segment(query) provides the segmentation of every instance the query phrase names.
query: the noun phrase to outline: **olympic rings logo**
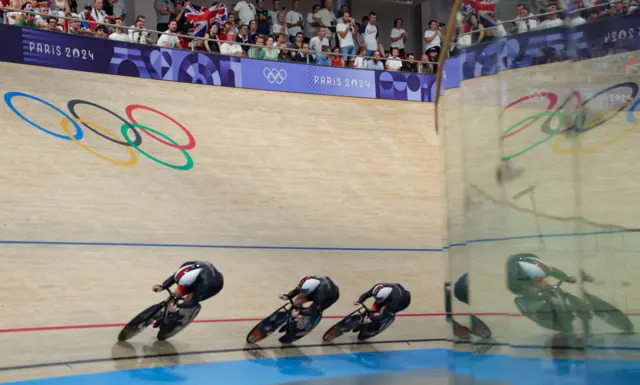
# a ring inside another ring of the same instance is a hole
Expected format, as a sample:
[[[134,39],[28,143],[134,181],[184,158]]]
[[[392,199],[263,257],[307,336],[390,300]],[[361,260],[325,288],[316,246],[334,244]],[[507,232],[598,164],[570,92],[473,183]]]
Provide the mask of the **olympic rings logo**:
[[[281,84],[286,80],[287,76],[287,72],[283,69],[277,70],[279,69],[272,68],[274,69],[264,68],[263,73],[264,76],[271,84],[276,83]]]
[[[558,95],[551,92],[541,92],[521,97],[504,107],[503,115],[508,109],[525,101],[536,98],[545,98],[548,103],[546,111],[529,116],[507,128],[500,139],[504,140],[524,130],[540,119],[546,117],[539,130],[547,136],[521,150],[506,156],[501,156],[502,160],[513,159],[530,151],[554,137],[553,150],[556,154],[567,155],[577,150],[583,153],[592,153],[609,146],[626,136],[638,126],[638,120],[633,114],[640,103],[640,99],[636,100],[639,88],[635,82],[624,82],[605,88],[583,101],[582,96],[578,91],[574,91],[552,112],[558,101]],[[612,119],[629,106],[627,114],[627,122],[632,125],[610,139],[598,145],[589,147],[584,147],[582,134],[602,125]],[[621,88],[627,88],[631,91],[631,95],[618,105],[594,117],[587,123],[585,107],[596,98],[609,92]],[[577,140],[577,146],[565,147],[563,143],[567,139],[571,133]],[[573,113],[568,114],[563,111],[566,105],[575,103],[575,109]],[[567,119],[571,119],[570,126],[562,129]],[[551,123],[554,119],[558,119],[555,127],[551,128]],[[561,137],[557,134],[566,134]]]
[[[196,144],[195,139],[186,127],[170,116],[153,108],[138,104],[128,105],[125,110],[128,120],[107,108],[92,102],[77,99],[71,100],[66,104],[71,115],[49,102],[35,96],[21,92],[7,92],[4,96],[4,100],[8,107],[19,117],[32,126],[56,138],[72,141],[93,155],[110,163],[120,166],[133,166],[137,164],[137,158],[136,151],[151,160],[166,167],[178,170],[191,170],[194,165],[193,159],[187,151],[193,149]],[[34,100],[56,111],[63,117],[60,122],[60,126],[64,134],[54,132],[36,123],[26,116],[15,107],[14,102],[15,97],[20,97]],[[184,145],[180,145],[174,140],[163,133],[137,122],[133,115],[135,110],[145,110],[156,114],[168,120],[180,128],[187,135],[189,142]],[[85,145],[81,141],[84,137],[82,125],[97,135],[109,141],[124,146],[129,155],[129,159],[125,161],[110,158]],[[181,151],[186,159],[185,164],[170,164],[155,157],[139,148],[142,143],[142,138],[139,131],[167,146]],[[88,105],[112,115],[123,123],[120,128],[120,133],[124,141],[114,132],[91,121],[80,117],[75,110],[80,105]],[[71,125],[75,131],[73,135],[71,131]],[[133,138],[130,137],[129,130],[133,133]]]

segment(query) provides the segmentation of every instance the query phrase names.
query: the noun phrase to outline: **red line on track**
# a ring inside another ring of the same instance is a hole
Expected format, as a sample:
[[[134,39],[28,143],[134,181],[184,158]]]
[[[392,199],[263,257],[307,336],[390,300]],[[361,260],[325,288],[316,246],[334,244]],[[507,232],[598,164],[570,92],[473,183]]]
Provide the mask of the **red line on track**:
[[[31,327],[0,329],[0,334],[31,332],[52,331],[71,330],[90,329],[109,328],[124,327],[126,323],[111,323],[109,324],[95,324],[73,325]],[[264,318],[232,318],[230,319],[214,319],[196,320],[192,323],[230,323],[253,322],[259,322]],[[446,313],[416,313],[414,314],[398,314],[398,317],[444,317]],[[514,316],[521,317],[522,315],[518,313],[490,312],[485,313],[472,313],[477,316]],[[453,316],[467,316],[471,313],[454,313]],[[339,319],[345,316],[327,316],[326,319]],[[640,316],[640,313],[624,313],[630,316]]]

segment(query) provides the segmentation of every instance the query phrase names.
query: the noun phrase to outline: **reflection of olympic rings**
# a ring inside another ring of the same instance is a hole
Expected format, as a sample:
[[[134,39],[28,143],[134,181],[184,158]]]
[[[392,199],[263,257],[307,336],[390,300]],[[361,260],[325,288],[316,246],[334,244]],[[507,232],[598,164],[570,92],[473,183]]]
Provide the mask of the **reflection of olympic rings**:
[[[39,130],[57,138],[72,141],[88,152],[99,158],[119,166],[132,166],[137,164],[136,152],[132,148],[149,159],[166,167],[181,170],[188,170],[193,168],[194,163],[187,151],[195,147],[195,139],[186,127],[170,116],[162,112],[147,106],[137,104],[126,106],[126,113],[129,121],[103,106],[84,100],[70,100],[67,105],[70,115],[45,100],[32,95],[20,92],[7,92],[4,96],[4,101],[13,112],[23,120]],[[15,97],[22,97],[39,102],[51,108],[61,114],[63,118],[60,122],[60,126],[64,134],[59,134],[39,125],[27,117],[16,108],[13,101]],[[184,145],[179,145],[175,140],[156,130],[138,123],[133,117],[133,112],[137,109],[149,111],[162,117],[176,125],[187,135],[189,142]],[[112,142],[125,147],[130,157],[126,162],[110,158],[85,145],[81,141],[84,137],[82,125],[99,136]],[[186,158],[186,162],[183,166],[170,164],[150,155],[140,148],[142,137],[138,131],[140,130],[156,141],[172,148],[179,149]],[[75,109],[80,104],[89,105],[112,115],[123,123],[119,130],[126,141],[121,141],[117,134],[89,120],[80,118]],[[74,126],[75,134],[71,133],[70,125]],[[131,130],[134,135],[129,135]]]
[[[544,112],[538,113],[521,120],[508,128],[501,137],[502,141],[513,136],[527,128],[539,119],[546,116],[547,118],[541,126],[541,131],[547,136],[540,140],[510,155],[502,156],[502,160],[509,160],[528,152],[556,136],[553,144],[553,151],[558,154],[569,154],[576,150],[585,153],[592,153],[609,146],[623,138],[636,128],[638,119],[633,114],[640,104],[640,99],[635,100],[640,88],[635,82],[624,82],[604,89],[583,101],[580,93],[575,91],[559,106],[555,110],[551,111],[558,99],[556,94],[547,92],[522,97],[504,107],[503,114],[510,108],[520,103],[534,98],[543,97],[547,99],[549,104]],[[600,144],[588,147],[583,146],[583,134],[602,125],[616,116],[628,106],[627,121],[633,125],[613,137]],[[612,90],[627,87],[631,90],[631,96],[627,101],[601,113],[591,119],[585,124],[587,117],[585,106],[598,97]],[[578,141],[577,148],[562,148],[562,139],[569,135],[574,135]],[[576,99],[576,110],[570,113],[562,111],[566,104],[574,98]],[[551,127],[551,122],[555,119],[559,120],[555,127]],[[571,121],[571,126],[563,128],[564,122]],[[559,134],[565,134],[565,136],[557,136]]]

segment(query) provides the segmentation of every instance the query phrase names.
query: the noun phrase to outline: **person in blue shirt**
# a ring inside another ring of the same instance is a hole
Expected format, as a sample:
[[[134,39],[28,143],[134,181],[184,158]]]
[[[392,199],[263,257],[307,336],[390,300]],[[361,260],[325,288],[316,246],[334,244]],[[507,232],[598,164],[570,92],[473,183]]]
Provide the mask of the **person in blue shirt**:
[[[318,65],[331,66],[330,51],[329,46],[323,45],[322,50],[322,55],[317,55],[316,60],[316,64]]]

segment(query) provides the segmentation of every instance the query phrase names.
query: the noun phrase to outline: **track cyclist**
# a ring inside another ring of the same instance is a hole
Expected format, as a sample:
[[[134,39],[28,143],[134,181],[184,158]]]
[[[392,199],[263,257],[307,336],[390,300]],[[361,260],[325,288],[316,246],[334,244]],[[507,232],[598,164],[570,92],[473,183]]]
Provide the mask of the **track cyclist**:
[[[279,299],[284,300],[291,299],[293,303],[298,309],[298,315],[293,319],[297,324],[298,330],[303,330],[311,319],[319,316],[339,299],[339,289],[336,283],[330,277],[308,276],[304,276],[299,281],[296,287],[288,293],[280,294]],[[302,307],[305,302],[313,302],[309,307]],[[280,329],[280,332],[285,332],[287,324]]]
[[[374,302],[371,307],[374,312],[369,315],[369,320],[367,320],[354,329],[353,332],[358,332],[366,327],[370,330],[377,329],[382,321],[386,320],[389,316],[394,315],[408,308],[411,302],[411,293],[398,283],[378,283],[361,295],[354,303],[354,305],[360,305],[369,298],[374,297]]]
[[[190,261],[182,264],[176,273],[167,278],[161,285],[156,284],[151,288],[155,292],[160,292],[168,289],[175,284],[178,286],[172,291],[173,296],[180,301],[170,307],[169,311],[173,316],[175,320],[178,320],[187,314],[200,303],[216,295],[223,289],[224,281],[222,273],[211,263],[202,261]]]

